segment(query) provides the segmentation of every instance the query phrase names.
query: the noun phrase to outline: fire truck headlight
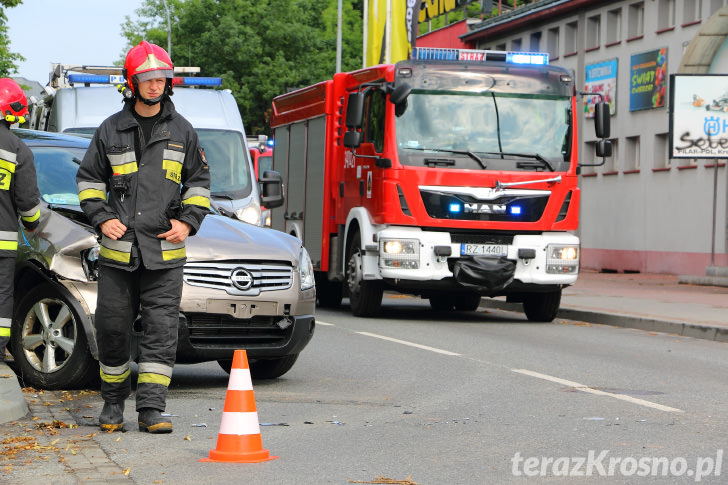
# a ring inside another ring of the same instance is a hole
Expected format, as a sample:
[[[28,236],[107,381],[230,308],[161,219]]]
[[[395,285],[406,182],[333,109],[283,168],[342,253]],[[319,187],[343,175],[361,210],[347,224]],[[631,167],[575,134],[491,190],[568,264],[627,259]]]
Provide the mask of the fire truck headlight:
[[[307,251],[304,247],[301,247],[299,258],[299,273],[301,284],[301,290],[306,290],[315,286],[314,269],[309,255]]]
[[[259,225],[261,220],[261,215],[260,208],[255,206],[246,206],[248,207],[236,209],[235,213],[237,218],[242,221],[251,224],[255,225]]]
[[[547,251],[546,272],[552,274],[572,274],[578,272],[579,262],[579,246],[573,245],[547,245]]]
[[[419,251],[420,245],[418,240],[414,239],[380,239],[380,263],[381,267],[388,268],[419,269]]]

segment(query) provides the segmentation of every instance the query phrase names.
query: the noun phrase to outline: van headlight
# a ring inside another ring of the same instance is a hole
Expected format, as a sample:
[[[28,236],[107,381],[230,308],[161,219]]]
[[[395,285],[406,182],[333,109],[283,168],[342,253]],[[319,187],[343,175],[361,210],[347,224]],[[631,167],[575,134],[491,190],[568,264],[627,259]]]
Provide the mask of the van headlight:
[[[240,208],[235,210],[235,214],[238,219],[244,222],[254,225],[259,225],[261,220],[261,212],[259,207],[251,205],[244,208]]]
[[[579,245],[562,245],[552,244],[547,246],[546,272],[550,274],[574,274],[578,272],[579,262]]]
[[[301,290],[306,290],[315,286],[315,282],[313,266],[309,255],[307,251],[304,247],[301,247],[299,258],[299,273],[301,285]]]
[[[420,245],[418,239],[380,239],[380,266],[386,268],[419,269],[419,251]]]

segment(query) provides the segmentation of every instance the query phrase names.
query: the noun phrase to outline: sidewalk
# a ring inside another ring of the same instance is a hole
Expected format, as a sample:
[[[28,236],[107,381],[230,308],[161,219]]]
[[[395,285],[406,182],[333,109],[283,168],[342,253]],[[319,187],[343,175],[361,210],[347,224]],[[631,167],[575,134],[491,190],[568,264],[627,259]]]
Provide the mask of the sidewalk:
[[[648,331],[671,333],[696,338],[728,342],[728,287],[691,284],[680,284],[678,275],[634,274],[611,274],[582,271],[576,284],[564,290],[558,318],[640,329]],[[0,361],[0,423],[18,419],[26,414],[28,409],[13,371],[4,363]],[[522,312],[522,305],[518,303],[508,303],[503,298],[483,298],[483,304],[487,307]]]
[[[634,328],[650,331],[669,333],[724,342],[728,342],[728,287],[685,284],[679,282],[681,277],[674,275],[648,274],[618,274],[581,271],[576,284],[564,290],[558,318]],[[522,311],[521,303],[507,303],[504,298],[483,299],[486,306],[509,310]]]

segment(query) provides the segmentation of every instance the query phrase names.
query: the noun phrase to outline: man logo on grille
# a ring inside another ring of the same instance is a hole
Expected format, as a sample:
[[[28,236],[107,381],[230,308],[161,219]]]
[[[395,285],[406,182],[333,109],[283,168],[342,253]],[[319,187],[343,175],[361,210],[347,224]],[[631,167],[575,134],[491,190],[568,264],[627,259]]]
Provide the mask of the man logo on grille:
[[[237,268],[232,271],[231,275],[231,279],[233,284],[237,289],[242,290],[247,290],[251,288],[253,284],[254,280],[253,275],[247,270],[243,268]]]

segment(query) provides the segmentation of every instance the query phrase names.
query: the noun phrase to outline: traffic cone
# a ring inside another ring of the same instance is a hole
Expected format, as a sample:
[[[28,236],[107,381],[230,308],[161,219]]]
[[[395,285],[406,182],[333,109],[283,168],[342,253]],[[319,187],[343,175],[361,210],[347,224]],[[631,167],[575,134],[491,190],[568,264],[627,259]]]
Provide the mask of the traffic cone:
[[[252,383],[246,351],[235,349],[230,375],[216,449],[210,450],[209,458],[200,459],[201,462],[217,462],[254,463],[277,459],[278,457],[269,455],[269,450],[263,449]]]

